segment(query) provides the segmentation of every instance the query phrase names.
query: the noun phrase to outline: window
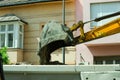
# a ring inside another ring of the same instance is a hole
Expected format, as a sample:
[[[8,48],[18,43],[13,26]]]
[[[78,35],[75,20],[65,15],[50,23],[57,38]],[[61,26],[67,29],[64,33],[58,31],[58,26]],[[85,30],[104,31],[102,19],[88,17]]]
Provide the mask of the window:
[[[19,47],[22,47],[23,45],[22,46],[23,42],[23,29],[22,25],[20,25],[19,30],[19,42],[18,40]]]
[[[120,64],[120,56],[104,56],[102,57],[94,57],[94,64]]]
[[[1,45],[0,46],[3,47],[5,46],[5,34],[0,34],[0,41]]]
[[[9,48],[23,48],[23,24],[19,22],[3,22],[1,23],[0,24],[0,47],[4,47],[5,46]]]
[[[7,39],[8,43],[7,46],[9,47],[13,47],[13,33],[9,33],[8,36],[8,41]]]
[[[117,2],[106,2],[106,3],[92,3],[92,4],[90,4],[90,18],[91,18],[91,20],[103,16],[103,15],[108,15],[108,14],[115,13],[115,12],[118,12],[120,10],[120,1]],[[93,22],[93,23],[91,23],[91,28],[93,28],[94,26],[100,26],[116,18],[116,17],[118,17],[118,16],[106,19],[99,22]],[[119,17],[120,17],[120,16]]]

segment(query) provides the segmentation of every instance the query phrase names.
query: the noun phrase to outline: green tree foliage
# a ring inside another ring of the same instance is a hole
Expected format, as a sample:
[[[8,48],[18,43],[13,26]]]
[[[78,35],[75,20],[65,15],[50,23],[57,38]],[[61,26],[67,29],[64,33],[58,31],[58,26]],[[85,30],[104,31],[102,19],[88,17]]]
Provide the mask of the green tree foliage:
[[[4,47],[0,49],[0,55],[2,56],[3,64],[9,64],[9,58],[7,53],[7,49],[8,48]]]

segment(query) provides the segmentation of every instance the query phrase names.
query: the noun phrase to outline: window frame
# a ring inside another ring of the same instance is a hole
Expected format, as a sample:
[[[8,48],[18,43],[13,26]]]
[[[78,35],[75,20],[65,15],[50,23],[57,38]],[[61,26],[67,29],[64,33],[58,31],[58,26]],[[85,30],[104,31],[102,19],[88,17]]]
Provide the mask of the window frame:
[[[90,21],[91,20],[90,15],[91,15],[90,10],[90,4],[96,3],[100,3],[113,2],[118,2],[120,0],[88,0],[90,1],[86,0],[83,0],[82,4],[81,2],[82,8],[82,13],[83,15],[82,19],[85,23],[85,21]],[[91,26],[90,23],[84,25],[85,32],[90,31],[91,30]],[[78,21],[79,21],[79,20],[78,19]]]
[[[3,31],[1,32],[0,30],[0,34],[5,34],[5,46],[9,48],[21,48],[22,50],[23,46],[23,39],[24,34],[23,36],[24,32],[24,24],[20,21],[13,21],[9,22],[0,22],[0,27],[2,25],[6,25],[6,27],[5,31]],[[8,44],[8,34],[13,34],[13,41],[12,46],[9,47]],[[7,26],[12,24],[13,26],[13,31],[8,31],[8,27],[10,26]],[[20,37],[19,34],[23,35],[22,36],[21,42],[22,40],[21,44],[22,43],[21,47],[19,41],[20,40],[19,37]],[[18,31],[20,30],[20,26],[21,24],[22,30],[23,32]],[[1,45],[1,41],[0,43],[0,49],[2,46]],[[0,39],[1,40],[1,37]]]
[[[118,6],[116,8],[116,6],[112,6],[113,4],[119,5],[120,3],[120,1],[115,1],[113,2],[109,2],[101,3],[103,2],[99,3],[91,3],[90,6],[90,19],[92,20],[99,17],[110,14],[116,12],[120,11],[119,10],[120,8],[119,6],[119,9],[117,8]],[[120,17],[120,16],[117,16],[113,17],[106,19],[103,20],[98,22],[93,22],[90,24],[90,28],[93,29],[94,27],[98,27],[107,23],[117,18],[118,17]],[[114,8],[115,8],[114,12],[111,8],[110,9],[107,7],[112,7],[111,6]],[[108,11],[105,10],[107,9]],[[119,3],[118,4],[118,2],[119,2]]]

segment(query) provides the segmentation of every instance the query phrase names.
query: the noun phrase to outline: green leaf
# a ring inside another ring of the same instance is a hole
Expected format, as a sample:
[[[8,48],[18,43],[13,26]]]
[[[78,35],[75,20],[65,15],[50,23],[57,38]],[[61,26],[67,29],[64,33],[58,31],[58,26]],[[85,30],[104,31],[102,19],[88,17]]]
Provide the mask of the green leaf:
[[[0,55],[2,56],[3,64],[9,64],[9,58],[7,52],[7,47],[4,47],[0,49]]]

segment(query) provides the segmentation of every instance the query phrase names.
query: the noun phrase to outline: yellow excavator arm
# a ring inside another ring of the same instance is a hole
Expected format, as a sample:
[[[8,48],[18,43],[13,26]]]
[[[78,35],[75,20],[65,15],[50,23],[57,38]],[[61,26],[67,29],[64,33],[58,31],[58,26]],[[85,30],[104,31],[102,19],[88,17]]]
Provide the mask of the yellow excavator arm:
[[[120,18],[117,19],[112,21],[102,26],[100,26],[97,28],[90,31],[85,34],[86,38],[85,41],[92,40],[94,39],[103,37],[108,36],[113,34],[118,33],[120,32]]]
[[[50,59],[51,59],[51,55],[50,54],[54,51],[59,48],[68,46],[72,46],[82,43],[92,40],[104,37],[115,34],[120,32],[120,18],[118,18],[112,21],[108,22],[108,23],[101,26],[99,26],[85,33],[84,32],[84,25],[87,23],[94,21],[98,22],[98,21],[108,18],[115,16],[120,15],[120,11],[109,15],[103,16],[99,18],[93,19],[95,20],[88,21],[83,23],[83,21],[79,21],[77,24],[73,24],[73,26],[69,28],[67,27],[66,26],[54,21],[51,21],[46,24],[45,25],[41,33],[39,45],[39,52],[38,54],[40,58],[40,64],[51,64]],[[76,37],[73,37],[73,31],[77,30],[79,27],[80,32],[80,36]]]
[[[79,44],[84,42],[96,39],[104,37],[115,34],[120,32],[120,18],[118,18],[114,20],[109,22],[108,23],[101,26],[98,26],[93,29],[92,30],[85,33],[84,34],[84,30],[82,26],[80,26],[80,36],[75,38],[75,44]],[[75,25],[71,27],[70,30],[72,30]],[[82,21],[81,24],[83,25]],[[82,38],[81,36],[82,34]]]

